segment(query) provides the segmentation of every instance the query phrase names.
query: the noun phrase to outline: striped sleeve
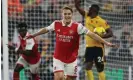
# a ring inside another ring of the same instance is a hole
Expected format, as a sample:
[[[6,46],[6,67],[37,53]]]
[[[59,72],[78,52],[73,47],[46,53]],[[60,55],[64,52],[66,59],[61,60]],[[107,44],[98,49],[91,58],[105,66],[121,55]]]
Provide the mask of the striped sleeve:
[[[55,20],[52,24],[45,28],[49,31],[54,31],[55,29]]]
[[[80,23],[78,25],[78,33],[79,35],[83,34],[87,34],[89,30]]]

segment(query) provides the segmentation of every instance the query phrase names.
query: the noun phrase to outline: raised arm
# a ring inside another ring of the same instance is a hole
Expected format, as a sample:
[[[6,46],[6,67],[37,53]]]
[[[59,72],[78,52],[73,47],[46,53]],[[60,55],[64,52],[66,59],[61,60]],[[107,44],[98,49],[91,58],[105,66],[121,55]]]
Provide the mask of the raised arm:
[[[76,8],[82,16],[85,16],[85,12],[83,8],[82,10],[80,7],[80,1],[78,0],[74,0],[75,2],[75,6]]]

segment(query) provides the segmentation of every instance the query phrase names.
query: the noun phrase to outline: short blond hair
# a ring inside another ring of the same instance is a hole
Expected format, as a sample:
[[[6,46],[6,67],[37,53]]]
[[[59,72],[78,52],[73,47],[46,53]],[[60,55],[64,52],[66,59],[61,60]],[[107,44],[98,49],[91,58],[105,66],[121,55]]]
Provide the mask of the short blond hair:
[[[67,9],[65,10],[70,10],[73,14],[73,9],[72,8],[68,6],[64,6],[62,9],[62,10]]]

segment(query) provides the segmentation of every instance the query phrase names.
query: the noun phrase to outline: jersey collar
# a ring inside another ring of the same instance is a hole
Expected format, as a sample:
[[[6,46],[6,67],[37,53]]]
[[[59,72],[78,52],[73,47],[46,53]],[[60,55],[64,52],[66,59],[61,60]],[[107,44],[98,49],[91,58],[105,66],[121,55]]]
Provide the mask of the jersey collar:
[[[71,20],[70,25],[69,23],[68,27],[71,27],[73,21]],[[61,22],[62,22],[62,26],[65,26],[64,22],[63,24],[63,19]]]
[[[25,39],[29,36],[29,33],[27,32],[25,37],[23,39],[19,33],[19,38],[22,39],[26,40]]]
[[[90,16],[90,19],[98,19],[99,18],[98,14],[95,18],[91,18]]]

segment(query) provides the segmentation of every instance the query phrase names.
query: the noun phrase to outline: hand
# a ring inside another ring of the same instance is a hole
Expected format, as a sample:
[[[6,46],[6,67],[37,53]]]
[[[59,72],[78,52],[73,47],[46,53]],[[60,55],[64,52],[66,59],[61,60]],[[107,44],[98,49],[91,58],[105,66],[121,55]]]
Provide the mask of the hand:
[[[17,53],[22,54],[23,52],[23,50],[19,49],[18,48]]]
[[[119,48],[119,45],[113,44],[108,42],[106,45],[112,47]]]
[[[14,49],[15,51],[15,47],[9,44],[7,44],[7,47],[10,49]]]

